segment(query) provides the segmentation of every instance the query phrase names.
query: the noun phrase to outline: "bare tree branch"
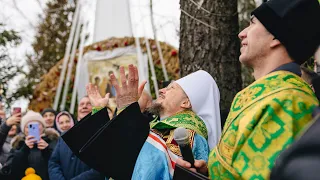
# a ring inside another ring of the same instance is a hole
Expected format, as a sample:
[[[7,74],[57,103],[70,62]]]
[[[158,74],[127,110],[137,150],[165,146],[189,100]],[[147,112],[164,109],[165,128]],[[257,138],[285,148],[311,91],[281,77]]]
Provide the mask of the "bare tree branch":
[[[44,13],[44,8],[43,8],[40,0],[36,0],[39,5],[39,6]]]
[[[36,28],[36,27],[31,21],[23,12],[18,6],[16,0],[11,1],[13,2],[14,7],[20,15],[26,19],[31,27]]]

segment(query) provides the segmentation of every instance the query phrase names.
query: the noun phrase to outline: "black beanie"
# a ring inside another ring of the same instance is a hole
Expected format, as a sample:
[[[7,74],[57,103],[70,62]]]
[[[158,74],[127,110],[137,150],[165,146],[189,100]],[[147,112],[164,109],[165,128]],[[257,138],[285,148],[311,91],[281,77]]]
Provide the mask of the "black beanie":
[[[54,109],[50,108],[46,108],[48,109],[44,109],[41,113],[42,117],[45,113],[49,112],[53,113],[56,117],[57,113]]]
[[[301,64],[308,60],[313,55],[320,44],[320,6],[318,0],[271,0],[264,3],[252,12],[252,13],[265,27],[269,32],[275,36],[285,47],[289,55],[296,63]]]

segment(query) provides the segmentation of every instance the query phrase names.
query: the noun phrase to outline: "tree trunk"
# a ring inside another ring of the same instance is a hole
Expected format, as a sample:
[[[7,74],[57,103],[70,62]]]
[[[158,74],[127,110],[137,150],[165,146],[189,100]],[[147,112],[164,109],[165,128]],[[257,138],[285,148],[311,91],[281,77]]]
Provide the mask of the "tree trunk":
[[[241,72],[241,68],[239,60],[239,46],[240,44],[237,35],[239,31],[237,4],[237,0],[204,0],[201,8],[200,8],[192,2],[194,0],[181,0],[180,3],[181,7],[180,32],[180,46],[179,50],[181,71],[181,75],[184,76],[192,72],[202,69],[210,73],[217,82],[220,92],[220,107],[222,114],[222,118],[229,111],[231,103],[236,93],[240,91],[242,87]],[[192,18],[193,17],[211,26],[209,27]]]
[[[251,13],[256,7],[256,3],[255,0],[238,0],[239,23],[240,29],[241,30],[249,26],[250,23]],[[253,81],[254,83],[254,78],[252,74],[253,73],[253,69],[242,65],[241,69],[242,79],[242,87],[244,88],[251,84]],[[261,1],[260,3],[262,3]]]

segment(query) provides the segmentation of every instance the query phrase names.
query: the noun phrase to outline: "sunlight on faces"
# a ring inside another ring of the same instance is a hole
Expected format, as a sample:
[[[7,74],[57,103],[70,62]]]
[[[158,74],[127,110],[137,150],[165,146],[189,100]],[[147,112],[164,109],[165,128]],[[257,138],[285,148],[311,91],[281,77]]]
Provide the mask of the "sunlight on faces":
[[[170,116],[185,109],[187,109],[191,108],[191,104],[189,99],[183,90],[180,86],[180,85],[175,82],[171,82],[167,87],[160,90],[159,91],[159,96],[155,102],[150,108],[152,113],[152,109],[157,109],[160,113],[155,115],[167,116]]]
[[[38,121],[34,120],[35,121],[30,121],[29,123],[25,125],[24,130],[26,136],[28,136],[28,125],[30,124],[37,123],[38,125],[40,134],[42,134],[44,132],[44,128],[41,122],[40,124]]]
[[[46,124],[46,127],[53,127],[54,125],[55,114],[51,112],[46,112],[43,116],[44,119]]]
[[[61,115],[58,120],[58,124],[60,129],[64,132],[70,129],[71,127],[71,120],[69,116],[67,115]]]
[[[241,40],[241,48],[240,50],[241,54],[239,58],[240,62],[245,65],[249,67],[253,67],[261,63],[259,60],[264,57],[270,52],[271,48],[271,44],[274,39],[274,36],[269,32],[266,29],[263,25],[256,17],[252,16],[251,18],[250,25],[242,31],[240,32],[238,36]]]
[[[83,97],[79,103],[78,108],[78,121],[85,117],[87,115],[92,111],[92,106],[88,97],[84,97],[84,99]]]

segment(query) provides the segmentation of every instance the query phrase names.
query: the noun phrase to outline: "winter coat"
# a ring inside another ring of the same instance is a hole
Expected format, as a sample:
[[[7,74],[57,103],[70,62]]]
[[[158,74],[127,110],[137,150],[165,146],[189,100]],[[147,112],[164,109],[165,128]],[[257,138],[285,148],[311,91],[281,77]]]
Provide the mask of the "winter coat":
[[[22,179],[25,175],[25,170],[30,167],[34,168],[38,175],[44,180],[49,180],[48,169],[48,162],[50,157],[59,137],[59,133],[51,128],[45,129],[45,135],[41,138],[49,144],[47,148],[43,150],[39,150],[36,145],[31,149],[25,144],[25,136],[21,134],[14,137],[12,141],[12,149],[9,156],[7,161],[4,166],[1,170],[1,175],[8,179]]]
[[[11,127],[6,125],[6,124],[7,123],[3,122],[0,127],[0,162],[2,165],[5,164],[6,161],[10,153],[11,147],[11,140],[12,138],[7,136],[9,131],[10,131]]]
[[[67,145],[61,137],[58,141],[57,145],[49,161],[49,175],[50,179],[55,180],[104,180],[104,176],[100,173],[96,171],[89,167],[76,157],[71,150]]]

